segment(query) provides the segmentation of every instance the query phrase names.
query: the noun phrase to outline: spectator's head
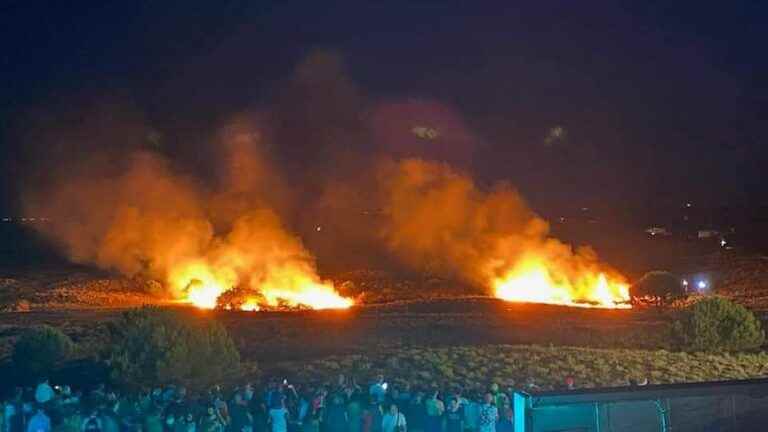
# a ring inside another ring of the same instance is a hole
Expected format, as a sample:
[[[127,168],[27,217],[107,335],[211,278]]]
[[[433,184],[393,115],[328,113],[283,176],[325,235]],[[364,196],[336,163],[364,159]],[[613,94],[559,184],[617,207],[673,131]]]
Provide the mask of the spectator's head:
[[[216,415],[215,409],[213,405],[208,405],[206,409],[206,414],[210,417],[215,417]]]
[[[457,397],[453,397],[450,401],[450,405],[449,405],[453,410],[457,409],[459,405],[459,401]]]
[[[570,389],[574,389],[575,385],[575,381],[573,377],[570,376],[566,378],[565,383],[567,388]]]
[[[491,393],[495,394],[498,393],[499,389],[499,385],[497,383],[493,383],[490,388]]]
[[[488,404],[490,404],[493,402],[494,398],[492,394],[490,393],[486,393],[484,396],[484,402]]]
[[[389,413],[393,415],[397,415],[398,413],[398,406],[394,403],[390,405],[389,409]]]

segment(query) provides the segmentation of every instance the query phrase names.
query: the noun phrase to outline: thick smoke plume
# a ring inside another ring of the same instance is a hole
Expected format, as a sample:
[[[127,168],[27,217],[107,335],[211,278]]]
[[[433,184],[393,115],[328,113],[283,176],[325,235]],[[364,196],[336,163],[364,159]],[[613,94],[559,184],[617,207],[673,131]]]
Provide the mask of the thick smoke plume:
[[[198,256],[213,241],[213,228],[205,216],[204,197],[191,180],[172,174],[166,162],[152,153],[141,152],[131,155],[111,176],[96,168],[70,173],[53,180],[46,186],[27,196],[27,213],[47,215],[52,221],[39,227],[67,251],[67,255],[75,262],[93,264],[129,275],[141,274],[161,279],[173,264]],[[102,172],[103,176],[94,176],[93,172]]]
[[[524,265],[542,266],[542,270],[553,284],[570,287],[572,300],[589,300],[596,275],[603,274],[622,281],[618,274],[600,263],[592,249],[585,247],[574,250],[568,245],[548,236],[548,224],[531,210],[517,191],[505,183],[498,184],[489,191],[482,191],[468,175],[456,171],[446,164],[414,159],[383,163],[378,171],[384,219],[381,235],[390,251],[412,266],[459,277],[489,289],[498,289],[495,285]]]
[[[187,298],[200,305],[212,307],[221,293],[237,286],[248,287],[257,297],[256,302],[272,305],[280,304],[330,307],[341,301],[330,286],[322,282],[317,275],[313,256],[305,249],[300,240],[286,229],[278,215],[268,204],[280,202],[287,194],[268,161],[259,152],[260,134],[240,121],[225,129],[219,142],[221,150],[217,188],[203,188],[198,182],[174,172],[165,158],[154,152],[144,151],[133,153],[109,169],[101,166],[85,169],[80,173],[66,172],[27,196],[27,213],[48,215],[52,222],[41,226],[45,233],[64,248],[73,261],[118,271],[129,276],[139,275],[164,281],[168,293],[177,298]]]
[[[114,121],[101,122],[95,139],[88,132],[74,134],[72,142],[88,141],[86,154],[46,172],[45,179],[23,193],[26,214],[47,216],[53,221],[40,229],[63,248],[73,261],[164,281],[168,293],[210,308],[220,294],[235,287],[250,290],[256,303],[344,307],[352,304],[318,276],[315,257],[328,268],[343,269],[347,265],[372,267],[394,259],[416,270],[461,279],[497,295],[503,288],[517,292],[534,284],[550,291],[544,300],[571,303],[583,300],[608,305],[616,298],[621,277],[600,263],[591,248],[575,249],[549,236],[547,223],[535,214],[511,185],[502,182],[486,190],[476,185],[470,174],[453,166],[467,167],[480,140],[456,110],[436,102],[416,101],[370,103],[350,80],[338,54],[316,53],[304,61],[261,110],[237,116],[216,132],[178,151],[154,133],[149,145],[125,146],[109,142],[113,135],[120,138],[120,130],[131,130],[135,141],[144,123],[141,117],[128,128],[114,128]]]

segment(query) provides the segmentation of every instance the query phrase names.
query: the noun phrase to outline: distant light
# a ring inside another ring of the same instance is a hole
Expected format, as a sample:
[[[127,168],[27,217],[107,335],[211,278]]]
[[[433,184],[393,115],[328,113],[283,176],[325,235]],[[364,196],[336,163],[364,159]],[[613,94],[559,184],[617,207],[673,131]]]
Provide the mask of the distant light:
[[[707,282],[702,280],[697,283],[697,287],[700,289],[705,289],[707,286]]]
[[[727,243],[725,239],[721,239],[720,241],[720,245],[721,247],[725,247]]]
[[[685,279],[682,280],[682,285],[686,287],[689,285],[688,281]]]
[[[684,205],[688,208],[692,207],[692,203],[690,202],[688,202]]]
[[[319,226],[315,226],[317,227],[315,228],[317,232],[320,232],[322,230],[322,226],[318,225]]]

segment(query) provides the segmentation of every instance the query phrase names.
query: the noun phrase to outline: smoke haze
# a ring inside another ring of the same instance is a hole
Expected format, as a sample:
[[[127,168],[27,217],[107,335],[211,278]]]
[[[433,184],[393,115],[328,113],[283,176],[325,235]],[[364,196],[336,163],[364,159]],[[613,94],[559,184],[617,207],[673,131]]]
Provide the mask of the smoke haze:
[[[412,270],[459,279],[491,291],[494,279],[501,278],[520,261],[532,255],[552,263],[562,278],[572,280],[582,271],[606,271],[589,248],[576,250],[548,236],[548,224],[534,213],[511,184],[501,183],[485,190],[477,185],[469,172],[472,154],[479,142],[454,108],[436,102],[412,101],[376,103],[366,99],[348,77],[340,57],[322,51],[309,56],[274,94],[269,104],[231,117],[194,143],[159,143],[154,130],[140,117],[127,122],[137,143],[116,149],[111,143],[112,133],[79,134],[85,142],[63,166],[48,171],[22,192],[25,214],[49,216],[53,221],[40,229],[75,262],[163,281],[172,297],[198,295],[201,304],[210,305],[211,297],[239,285],[258,291],[263,303],[339,304],[331,284],[322,281],[315,259],[332,269],[350,265],[374,267],[384,262],[395,262]],[[117,140],[127,139],[118,135],[123,126],[114,128]],[[34,170],[46,170],[44,163]]]

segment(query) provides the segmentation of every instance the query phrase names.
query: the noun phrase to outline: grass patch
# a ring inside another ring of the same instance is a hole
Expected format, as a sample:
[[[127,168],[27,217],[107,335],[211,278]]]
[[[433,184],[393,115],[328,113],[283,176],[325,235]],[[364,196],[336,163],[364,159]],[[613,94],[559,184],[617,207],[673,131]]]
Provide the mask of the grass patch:
[[[333,356],[312,361],[279,363],[279,369],[296,371],[296,379],[307,382],[329,380],[341,373],[340,365],[364,364],[368,367],[348,369],[344,371],[365,379],[381,370],[394,382],[407,381],[414,385],[425,388],[435,383],[445,386],[459,384],[467,388],[483,389],[493,382],[506,386],[522,388],[530,378],[542,389],[561,388],[567,376],[573,376],[578,387],[601,387],[626,385],[630,378],[641,379],[646,376],[650,383],[656,384],[756,378],[768,376],[768,353],[717,354],[672,352],[661,350],[600,349],[573,347],[551,347],[535,345],[487,345],[438,348],[403,348],[369,355]]]

